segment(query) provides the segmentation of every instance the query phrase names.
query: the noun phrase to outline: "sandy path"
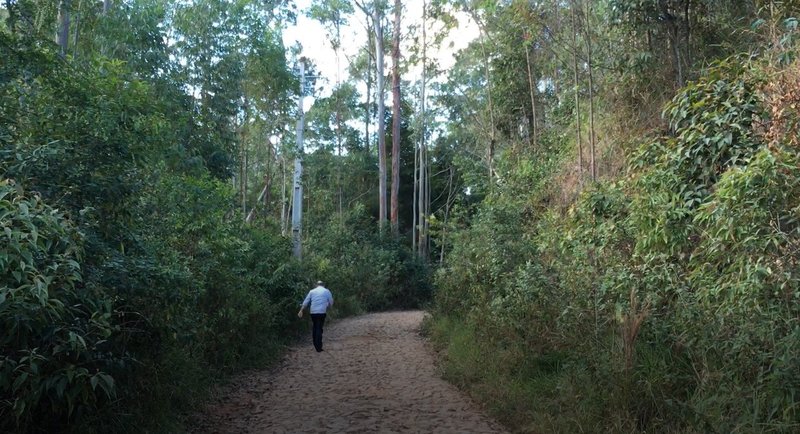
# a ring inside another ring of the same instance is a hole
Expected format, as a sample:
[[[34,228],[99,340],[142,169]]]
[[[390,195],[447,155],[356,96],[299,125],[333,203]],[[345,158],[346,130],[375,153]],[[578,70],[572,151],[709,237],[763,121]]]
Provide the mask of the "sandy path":
[[[196,422],[193,432],[208,433],[500,433],[505,431],[482,414],[479,409],[455,388],[436,375],[433,356],[418,332],[424,313],[420,311],[372,314],[343,320],[325,327],[323,353],[315,353],[309,336],[307,344],[291,349],[277,370],[248,374],[233,382]]]

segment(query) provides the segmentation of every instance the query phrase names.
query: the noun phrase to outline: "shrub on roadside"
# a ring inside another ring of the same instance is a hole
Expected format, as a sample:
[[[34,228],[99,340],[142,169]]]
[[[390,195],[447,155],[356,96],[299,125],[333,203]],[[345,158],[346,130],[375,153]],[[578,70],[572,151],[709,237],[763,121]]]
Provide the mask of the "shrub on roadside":
[[[81,418],[116,396],[116,385],[108,370],[118,356],[109,351],[108,338],[118,330],[112,319],[111,303],[106,295],[84,285],[80,263],[83,253],[82,240],[74,225],[60,212],[47,204],[37,195],[28,194],[12,180],[0,178],[0,237],[3,241],[0,250],[0,328],[3,332],[0,336],[0,430],[27,429],[34,426],[56,429],[63,420]]]
[[[517,226],[517,214],[506,213],[505,201],[516,200],[519,215],[536,194],[523,198],[489,195],[472,227],[459,235],[447,266],[437,272],[436,293],[439,332],[449,339],[447,375],[497,407],[497,415],[516,428],[551,426],[553,430],[677,432],[790,431],[800,423],[797,337],[798,257],[796,246],[800,243],[800,150],[797,146],[797,99],[796,68],[777,73],[765,62],[735,58],[710,68],[706,75],[682,89],[664,111],[674,131],[645,143],[632,154],[628,176],[616,182],[599,183],[587,188],[566,216],[550,211],[538,216],[538,223],[509,241],[505,232]],[[503,396],[489,384],[511,382],[497,390],[528,390],[527,394]],[[558,358],[556,370],[538,366],[536,360]],[[559,420],[554,421],[539,397],[556,406]],[[473,346],[468,350],[462,342],[464,333]]]

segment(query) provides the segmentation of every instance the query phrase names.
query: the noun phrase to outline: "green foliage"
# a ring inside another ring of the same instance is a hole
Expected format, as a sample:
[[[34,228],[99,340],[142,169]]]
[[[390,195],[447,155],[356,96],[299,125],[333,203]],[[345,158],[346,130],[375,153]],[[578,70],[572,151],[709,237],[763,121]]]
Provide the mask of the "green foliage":
[[[343,83],[334,89],[331,96],[317,99],[314,104],[306,115],[306,120],[309,130],[305,138],[307,148],[325,149],[340,156],[343,150],[351,153],[356,152],[363,147],[361,133],[347,123],[363,118],[359,108],[359,96],[355,87],[352,83]]]
[[[216,133],[209,135],[209,116],[194,113],[186,95],[165,77],[148,82],[119,61],[86,58],[80,70],[26,38],[0,33],[0,119],[3,225],[9,244],[3,244],[0,296],[0,325],[13,333],[3,335],[0,357],[0,431],[131,432],[145,430],[181,430],[175,413],[189,410],[218,377],[245,367],[261,366],[274,359],[298,322],[293,317],[302,270],[291,258],[289,242],[272,230],[245,226],[241,215],[234,212],[235,194],[227,184],[214,178],[221,168],[197,147],[219,148]],[[4,180],[14,177],[19,188]],[[22,195],[23,189],[37,194]]]
[[[79,262],[82,258],[82,240],[72,223],[59,212],[46,204],[37,196],[25,195],[21,187],[6,178],[0,181],[0,224],[3,241],[0,251],[0,325],[4,331],[0,339],[0,428],[5,430],[35,426],[55,428],[61,419],[78,418],[95,411],[99,405],[116,396],[115,380],[106,371],[116,357],[109,352],[107,339],[118,330],[111,319],[111,304],[106,295],[84,286]]]
[[[144,212],[140,221],[143,247],[153,255],[162,279],[169,279],[147,291],[143,285],[130,295],[135,304],[147,310],[140,313],[151,319],[151,326],[177,344],[186,345],[204,356],[211,365],[222,367],[236,366],[249,350],[259,350],[253,342],[288,327],[296,290],[298,267],[286,262],[291,253],[288,241],[258,229],[244,227],[227,219],[232,193],[228,185],[210,178],[166,177],[143,198],[142,207]]]
[[[338,222],[338,217],[332,217],[325,230],[315,235],[309,244],[309,267],[315,276],[325,281],[327,286],[333,290],[337,299],[335,310],[344,315],[365,311],[418,308],[430,299],[429,268],[405,246],[398,242],[380,236],[377,232],[377,226],[363,206],[357,206],[345,215],[343,222]]]
[[[425,325],[425,332],[431,339],[435,347],[444,354],[443,373],[444,378],[462,388],[466,388],[474,398],[484,403],[489,413],[515,432],[562,432],[603,431],[602,419],[603,403],[610,397],[602,393],[587,395],[583,382],[591,380],[587,369],[571,360],[562,352],[541,352],[536,349],[514,344],[512,337],[502,338],[503,329],[495,328],[484,330],[485,324],[464,321],[442,314]],[[573,413],[564,410],[579,406],[583,409],[582,419],[575,419]]]
[[[763,83],[754,73],[743,70],[745,59],[731,58],[711,68],[707,74],[683,88],[664,110],[671,126],[677,133],[671,152],[665,156],[666,164],[682,175],[690,186],[696,185],[704,190],[717,181],[719,175],[730,167],[745,164],[760,144],[752,127],[754,119],[764,118],[763,108],[759,104],[759,97],[755,90]]]
[[[800,211],[800,155],[793,137],[793,85],[768,86],[764,79],[771,68],[763,62],[734,58],[710,67],[704,76],[686,86],[664,109],[673,133],[644,142],[632,155],[626,179],[591,185],[565,215],[547,209],[527,223],[522,219],[527,204],[535,204],[544,190],[533,181],[533,192],[527,195],[513,187],[515,176],[484,200],[471,226],[459,234],[447,265],[436,274],[437,340],[449,342],[447,375],[489,402],[496,402],[497,416],[518,428],[550,426],[552,431],[584,429],[619,432],[790,432],[800,423],[797,395],[799,385],[797,347],[797,252]],[[536,360],[566,353],[555,371],[535,364]],[[558,405],[556,421],[533,396]],[[525,164],[518,164],[510,173],[525,173]],[[775,98],[763,90],[789,92]],[[583,397],[579,402],[565,399],[571,394]],[[528,388],[524,395],[508,391]]]
[[[715,373],[716,393],[699,394],[697,404],[712,414],[724,414],[731,411],[711,398],[721,395],[732,401],[742,394],[751,398],[751,402],[741,403],[742,408],[728,415],[732,426],[751,427],[754,421],[763,421],[780,430],[795,425],[800,415],[795,397],[798,386],[797,369],[800,364],[797,349],[797,326],[792,319],[798,317],[797,300],[800,296],[797,272],[795,247],[800,237],[798,225],[800,169],[797,149],[779,149],[765,149],[756,154],[748,165],[725,173],[717,185],[711,200],[698,211],[694,218],[706,234],[691,261],[691,282],[696,291],[694,295],[695,308],[706,320],[707,327],[689,330],[687,338],[697,346],[706,346],[706,360],[712,360],[716,366],[701,365],[706,372]]]

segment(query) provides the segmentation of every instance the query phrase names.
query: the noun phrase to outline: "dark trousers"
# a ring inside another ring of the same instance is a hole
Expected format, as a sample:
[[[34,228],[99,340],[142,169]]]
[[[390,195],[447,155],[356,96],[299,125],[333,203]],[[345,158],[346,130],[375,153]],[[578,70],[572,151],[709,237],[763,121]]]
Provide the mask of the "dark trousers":
[[[317,352],[323,351],[322,344],[323,327],[326,316],[326,314],[310,314],[313,325],[312,334],[313,340],[313,344]]]

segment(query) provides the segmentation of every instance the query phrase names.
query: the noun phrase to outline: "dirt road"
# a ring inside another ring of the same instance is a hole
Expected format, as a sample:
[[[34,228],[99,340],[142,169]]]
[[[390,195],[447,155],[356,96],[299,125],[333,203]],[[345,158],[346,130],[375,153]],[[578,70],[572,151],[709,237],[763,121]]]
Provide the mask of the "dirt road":
[[[291,349],[277,370],[250,374],[235,380],[207,409],[206,413],[198,418],[192,431],[199,433],[503,433],[503,429],[483,415],[479,409],[456,389],[437,375],[430,349],[418,334],[423,311],[372,314],[343,320],[326,326],[324,334],[324,352],[316,353],[312,347],[310,335],[307,343]]]

